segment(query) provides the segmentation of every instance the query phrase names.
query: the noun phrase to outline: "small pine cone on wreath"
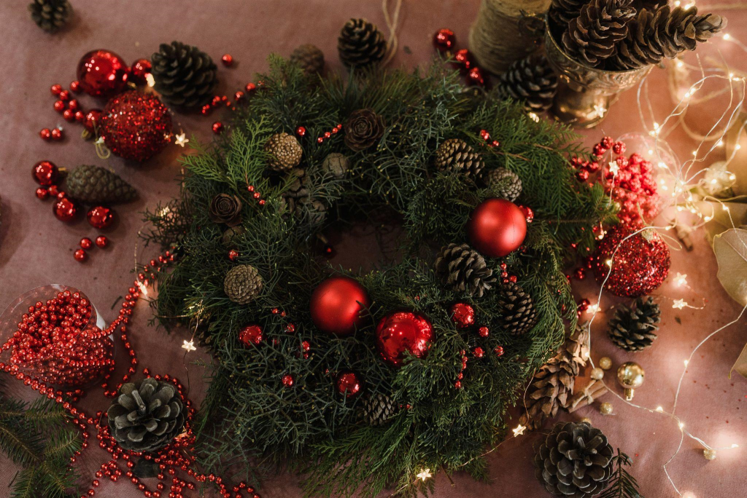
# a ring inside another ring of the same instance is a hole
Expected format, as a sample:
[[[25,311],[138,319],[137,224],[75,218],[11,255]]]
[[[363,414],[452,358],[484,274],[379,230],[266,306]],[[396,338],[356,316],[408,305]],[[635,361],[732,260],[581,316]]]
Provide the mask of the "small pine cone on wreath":
[[[372,426],[380,426],[387,423],[397,413],[398,409],[393,400],[387,395],[380,393],[376,393],[369,396],[363,401],[363,405],[361,409],[361,415],[365,423]]]
[[[486,291],[492,288],[496,280],[492,270],[488,267],[485,258],[467,244],[451,243],[441,249],[435,261],[435,271],[444,285],[456,291],[469,294],[474,297],[482,297]]]
[[[268,162],[268,166],[273,170],[279,172],[288,172],[299,165],[303,154],[303,150],[297,139],[286,132],[273,134],[268,140],[265,146],[264,150],[272,156]]]
[[[562,36],[562,45],[569,56],[578,61],[594,67],[599,66],[616,52],[618,43],[625,39],[628,34],[628,25],[637,13],[631,5],[632,0],[591,0],[591,2],[583,6],[578,17],[571,21]]]
[[[653,332],[658,330],[661,317],[660,306],[650,297],[638,297],[635,301],[633,306],[622,305],[617,311],[609,323],[608,335],[615,345],[622,349],[632,352],[640,351],[651,346],[657,335]]]
[[[152,72],[155,82],[155,89],[166,103],[185,108],[195,108],[205,103],[212,97],[212,93],[217,83],[217,67],[209,55],[201,51],[197,47],[188,45],[174,40],[171,44],[161,44],[158,51],[151,56]]]
[[[519,197],[522,191],[522,182],[518,175],[503,167],[499,167],[488,172],[485,176],[484,180],[488,187],[493,190],[497,197],[513,202]]]
[[[534,54],[516,61],[501,75],[498,90],[501,97],[505,99],[510,98],[522,104],[525,112],[544,113],[552,106],[557,90],[558,78],[544,54]]]
[[[54,33],[66,25],[73,13],[73,9],[68,0],[35,0],[28,5],[32,19],[40,28],[49,33]]]
[[[353,67],[362,68],[376,65],[384,59],[388,47],[384,36],[375,25],[363,19],[350,19],[342,29],[338,41],[338,51],[340,59],[345,66],[349,68]]]
[[[511,334],[516,335],[521,335],[529,331],[536,323],[536,312],[532,298],[522,287],[515,283],[510,282],[501,286],[501,293],[498,300],[498,304],[501,310],[500,323],[502,329]]]
[[[224,291],[230,300],[241,305],[247,304],[257,298],[263,288],[263,280],[256,268],[249,265],[237,265],[230,270],[226,275],[224,279]]]
[[[435,159],[435,165],[441,171],[456,172],[463,173],[472,178],[479,179],[485,166],[482,156],[463,140],[453,138],[446,140],[440,144],[436,152]]]
[[[291,182],[287,189],[281,195],[282,201],[288,213],[294,213],[301,202],[309,196],[309,190],[307,184],[308,177],[306,175],[306,171],[301,168],[293,168],[289,174],[293,180]]]
[[[306,75],[322,74],[325,65],[324,54],[318,47],[312,44],[305,44],[296,48],[290,55],[290,61],[300,67]]]
[[[137,191],[129,184],[115,173],[105,168],[89,165],[80,165],[70,172],[66,179],[66,192],[75,199],[84,203],[99,204],[125,203],[136,199],[138,195]]]

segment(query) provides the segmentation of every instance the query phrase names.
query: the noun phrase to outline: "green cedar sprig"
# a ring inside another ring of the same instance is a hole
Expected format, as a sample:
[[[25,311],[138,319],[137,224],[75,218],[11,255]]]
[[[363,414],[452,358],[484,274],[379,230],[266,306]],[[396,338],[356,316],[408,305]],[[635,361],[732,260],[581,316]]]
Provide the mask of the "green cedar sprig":
[[[623,453],[618,449],[616,454],[613,458],[615,468],[613,474],[609,487],[600,494],[600,497],[607,498],[638,498],[643,497],[639,491],[637,480],[630,473],[626,468],[632,465],[632,461],[627,454]]]

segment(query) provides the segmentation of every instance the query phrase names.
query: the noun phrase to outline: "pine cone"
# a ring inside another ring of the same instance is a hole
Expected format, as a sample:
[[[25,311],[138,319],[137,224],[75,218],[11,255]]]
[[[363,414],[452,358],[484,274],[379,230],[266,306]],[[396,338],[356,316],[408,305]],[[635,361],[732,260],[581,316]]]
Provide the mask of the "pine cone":
[[[305,44],[296,48],[290,55],[290,61],[298,65],[307,75],[320,74],[323,72],[325,64],[324,55],[322,51],[319,48],[312,44]]]
[[[452,243],[441,249],[435,261],[436,272],[444,285],[458,292],[466,293],[472,296],[482,297],[485,291],[492,288],[496,280],[492,269],[488,268],[485,258],[467,244],[459,245]]]
[[[364,150],[376,144],[383,135],[385,130],[385,124],[383,118],[371,109],[362,109],[352,112],[344,126],[344,142],[350,149],[356,152]]]
[[[66,192],[72,197],[79,201],[92,204],[109,204],[130,202],[138,197],[137,191],[129,184],[117,175],[105,168],[89,165],[80,165],[69,173],[66,180]]]
[[[540,429],[547,418],[555,418],[560,407],[565,408],[570,401],[574,391],[575,379],[579,374],[580,368],[585,366],[588,355],[588,329],[585,325],[577,326],[575,333],[568,338],[555,357],[549,360],[534,376],[524,398],[525,409],[519,422],[530,430]]]
[[[221,237],[221,242],[224,246],[229,247],[236,247],[235,239],[247,231],[240,225],[236,225],[238,226],[229,227],[224,231]]]
[[[160,382],[153,378],[146,378],[140,384],[128,383],[122,385],[118,399],[109,407],[107,414],[109,427],[112,435],[122,449],[139,452],[152,452],[169,444],[183,429],[186,417],[183,402],[172,384]]]
[[[364,400],[361,411],[362,417],[365,423],[372,426],[379,426],[388,422],[397,412],[397,407],[392,399],[386,395],[379,393],[375,393]]]
[[[588,4],[583,6],[578,17],[570,21],[566,30],[562,36],[562,43],[568,55],[578,61],[596,67],[615,53],[617,43],[626,38],[628,34],[628,24],[637,13],[631,6],[632,0],[592,0]]]
[[[518,175],[505,168],[500,167],[488,172],[485,176],[485,182],[493,191],[497,197],[513,202],[520,196],[522,189],[522,183]]]
[[[217,83],[217,68],[211,57],[196,47],[174,41],[170,44],[161,44],[159,50],[151,56],[152,66],[152,74],[155,80],[155,89],[167,103],[185,108],[194,108],[206,103],[212,97],[212,93]]]
[[[32,18],[37,25],[45,31],[50,33],[54,33],[67,24],[73,13],[72,5],[66,0],[35,0],[27,6]]]
[[[661,313],[659,305],[655,303],[652,297],[637,297],[634,307],[623,305],[619,308],[609,323],[608,335],[613,342],[622,349],[633,352],[640,351],[650,346],[657,337],[654,333],[659,327]]]
[[[558,79],[544,54],[535,54],[516,61],[510,65],[506,72],[500,76],[499,95],[504,99],[509,97],[518,102],[522,102],[525,112],[543,113],[551,108],[557,89]]]
[[[236,303],[243,305],[253,301],[259,294],[263,287],[263,280],[258,271],[253,267],[249,265],[237,265],[230,270],[226,275],[224,281],[224,291],[230,300]]]
[[[539,448],[534,458],[536,477],[549,493],[559,497],[591,497],[603,491],[610,481],[613,469],[612,463],[613,449],[608,443],[606,436],[599,430],[586,423],[565,422],[556,424]]]
[[[303,154],[303,150],[298,141],[294,136],[283,132],[272,135],[268,140],[265,146],[265,151],[272,156],[267,165],[273,170],[280,172],[287,172],[299,165]]]
[[[498,304],[502,311],[500,319],[501,327],[507,332],[514,335],[520,335],[525,333],[531,329],[536,323],[536,313],[531,296],[527,293],[517,284],[510,282],[501,286],[501,294],[498,301]]]
[[[590,0],[553,0],[548,12],[549,17],[554,22],[556,26],[563,27],[567,26],[570,21],[578,17],[583,6],[589,3]]]
[[[338,179],[344,178],[349,168],[350,161],[347,157],[340,153],[331,153],[325,157],[322,166],[322,171],[326,174],[330,174],[333,178]]]
[[[440,144],[436,152],[435,160],[435,164],[438,169],[442,171],[450,171],[463,173],[475,179],[479,178],[485,165],[481,155],[473,150],[466,142],[460,139],[448,139]]]
[[[209,217],[214,223],[223,224],[230,226],[240,225],[242,220],[241,216],[242,204],[241,200],[236,195],[222,194],[217,195],[213,198],[209,207]]]
[[[350,19],[342,29],[338,41],[338,51],[341,62],[348,68],[353,67],[362,68],[378,64],[386,56],[387,44],[384,36],[375,25],[363,19]]]
[[[628,35],[618,46],[617,54],[610,62],[611,68],[620,70],[634,69],[653,64],[657,64],[664,58],[673,58],[685,50],[694,50],[698,42],[703,42],[726,27],[726,19],[714,14],[697,15],[697,6],[686,9],[679,7],[671,8],[667,4],[652,10],[643,9],[629,27]]]

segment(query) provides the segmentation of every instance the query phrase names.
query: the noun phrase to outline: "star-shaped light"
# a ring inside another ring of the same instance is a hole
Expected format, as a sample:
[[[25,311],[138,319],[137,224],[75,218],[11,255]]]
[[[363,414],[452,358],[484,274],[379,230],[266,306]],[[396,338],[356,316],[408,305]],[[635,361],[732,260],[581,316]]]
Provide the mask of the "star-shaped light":
[[[524,426],[520,424],[512,430],[513,432],[514,437],[517,437],[524,434],[524,432],[527,428]]]
[[[619,172],[619,166],[616,161],[613,161],[608,164],[609,170],[609,172],[615,175]]]
[[[688,275],[677,272],[677,274],[674,281],[677,286],[680,286],[687,285],[687,276]]]
[[[423,470],[415,476],[422,481],[426,481],[428,479],[432,477],[432,472],[428,469],[423,469]]]
[[[184,340],[183,343],[182,348],[186,350],[188,352],[192,351],[196,351],[196,348],[194,344],[194,341],[190,339],[191,340]]]
[[[679,300],[674,300],[674,302],[672,306],[675,309],[684,309],[687,305],[687,303],[682,299],[677,299]]]
[[[184,147],[189,141],[190,140],[186,138],[186,134],[182,132],[182,133],[175,135],[175,144]]]

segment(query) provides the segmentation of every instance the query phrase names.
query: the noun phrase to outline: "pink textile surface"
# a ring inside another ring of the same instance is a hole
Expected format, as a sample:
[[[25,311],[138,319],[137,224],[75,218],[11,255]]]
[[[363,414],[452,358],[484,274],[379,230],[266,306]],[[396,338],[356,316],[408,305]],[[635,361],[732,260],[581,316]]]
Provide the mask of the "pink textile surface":
[[[217,93],[230,96],[267,67],[265,58],[272,51],[286,56],[301,43],[315,43],[326,53],[329,70],[341,69],[336,53],[337,32],[349,17],[366,17],[386,32],[380,0],[143,1],[116,2],[72,0],[77,15],[67,30],[51,37],[37,28],[29,18],[25,0],[0,2],[0,17],[5,35],[0,45],[3,102],[0,139],[0,196],[3,210],[0,228],[0,309],[31,288],[51,283],[64,283],[85,291],[108,322],[116,317],[118,301],[130,284],[142,211],[177,195],[180,147],[173,146],[141,167],[115,157],[99,160],[92,145],[79,139],[80,127],[67,124],[53,111],[49,85],[74,81],[76,62],[89,50],[107,47],[130,63],[155,51],[160,43],[178,40],[198,46],[218,61],[223,53],[233,54],[235,66],[227,69],[218,62],[221,83]],[[717,448],[739,443],[741,449],[719,451],[716,461],[705,461],[700,443],[685,437],[680,454],[667,467],[680,491],[698,496],[743,496],[747,479],[743,455],[747,446],[747,379],[726,376],[746,340],[744,319],[707,343],[693,359],[680,396],[677,412],[692,433]],[[632,359],[646,368],[646,380],[634,400],[643,406],[671,408],[684,360],[704,336],[737,317],[741,307],[728,298],[716,279],[716,262],[702,231],[693,234],[694,252],[672,252],[671,276],[655,294],[661,298],[663,317],[660,335],[653,348],[633,356],[614,347],[603,332],[610,313],[600,312],[593,329],[592,358],[611,357],[615,366]],[[88,263],[78,264],[72,255],[81,237],[99,234],[83,221],[67,227],[53,217],[51,203],[36,200],[30,167],[44,158],[66,167],[89,163],[112,168],[141,192],[139,201],[116,208],[120,221],[110,233],[111,248],[91,250]],[[677,423],[661,415],[636,410],[608,393],[603,400],[614,403],[614,416],[601,416],[596,404],[562,419],[588,417],[609,436],[610,442],[634,458],[633,471],[645,496],[677,496],[662,467],[681,443]],[[536,432],[509,438],[489,456],[489,481],[477,483],[464,473],[436,476],[436,496],[547,496],[534,477],[533,450],[542,437]],[[431,36],[440,27],[454,29],[461,47],[465,47],[469,28],[478,10],[479,0],[405,0],[399,25],[399,48],[392,65],[410,67],[427,63],[432,56]],[[136,307],[129,334],[141,364],[156,373],[176,375],[187,387],[190,398],[199,404],[207,388],[202,369],[194,361],[211,361],[205,349],[186,355],[180,345],[189,334],[185,329],[169,335],[147,324],[152,314],[143,300]],[[634,89],[624,94],[602,126],[584,133],[588,146],[606,135],[642,131]],[[211,139],[210,125],[222,115],[175,114],[175,129],[206,141]],[[673,106],[663,70],[655,69],[650,78],[651,104],[661,120]],[[258,485],[262,496],[298,496],[299,478],[283,472]],[[361,264],[344,256],[368,251],[361,241],[348,235],[336,247],[340,264]],[[107,455],[95,447],[77,465],[87,484]],[[103,479],[98,496],[140,496],[128,480],[113,483]],[[747,11],[728,10],[730,35],[747,38]],[[0,455],[0,495],[7,495],[17,467]],[[63,143],[45,143],[37,136],[40,129],[63,123],[67,136]],[[682,158],[690,156],[695,143],[679,130],[667,139]],[[743,68],[745,54],[735,45],[721,42],[718,48],[727,62]],[[88,413],[105,410],[109,403],[96,389],[80,403]],[[698,131],[713,121],[712,110],[699,108],[688,115],[688,123]],[[597,285],[591,277],[574,284],[578,296],[596,301]],[[681,298],[704,309],[673,310],[671,298]],[[672,276],[686,273],[690,289],[676,288]],[[79,98],[86,109],[104,106],[86,95]],[[141,249],[138,256],[142,263],[154,256],[156,248]],[[11,381],[13,392],[29,398],[30,390]],[[603,311],[618,301],[604,296]],[[615,386],[613,370],[605,377],[610,386]],[[697,4],[707,11],[706,0]],[[515,412],[509,426],[516,426]]]

